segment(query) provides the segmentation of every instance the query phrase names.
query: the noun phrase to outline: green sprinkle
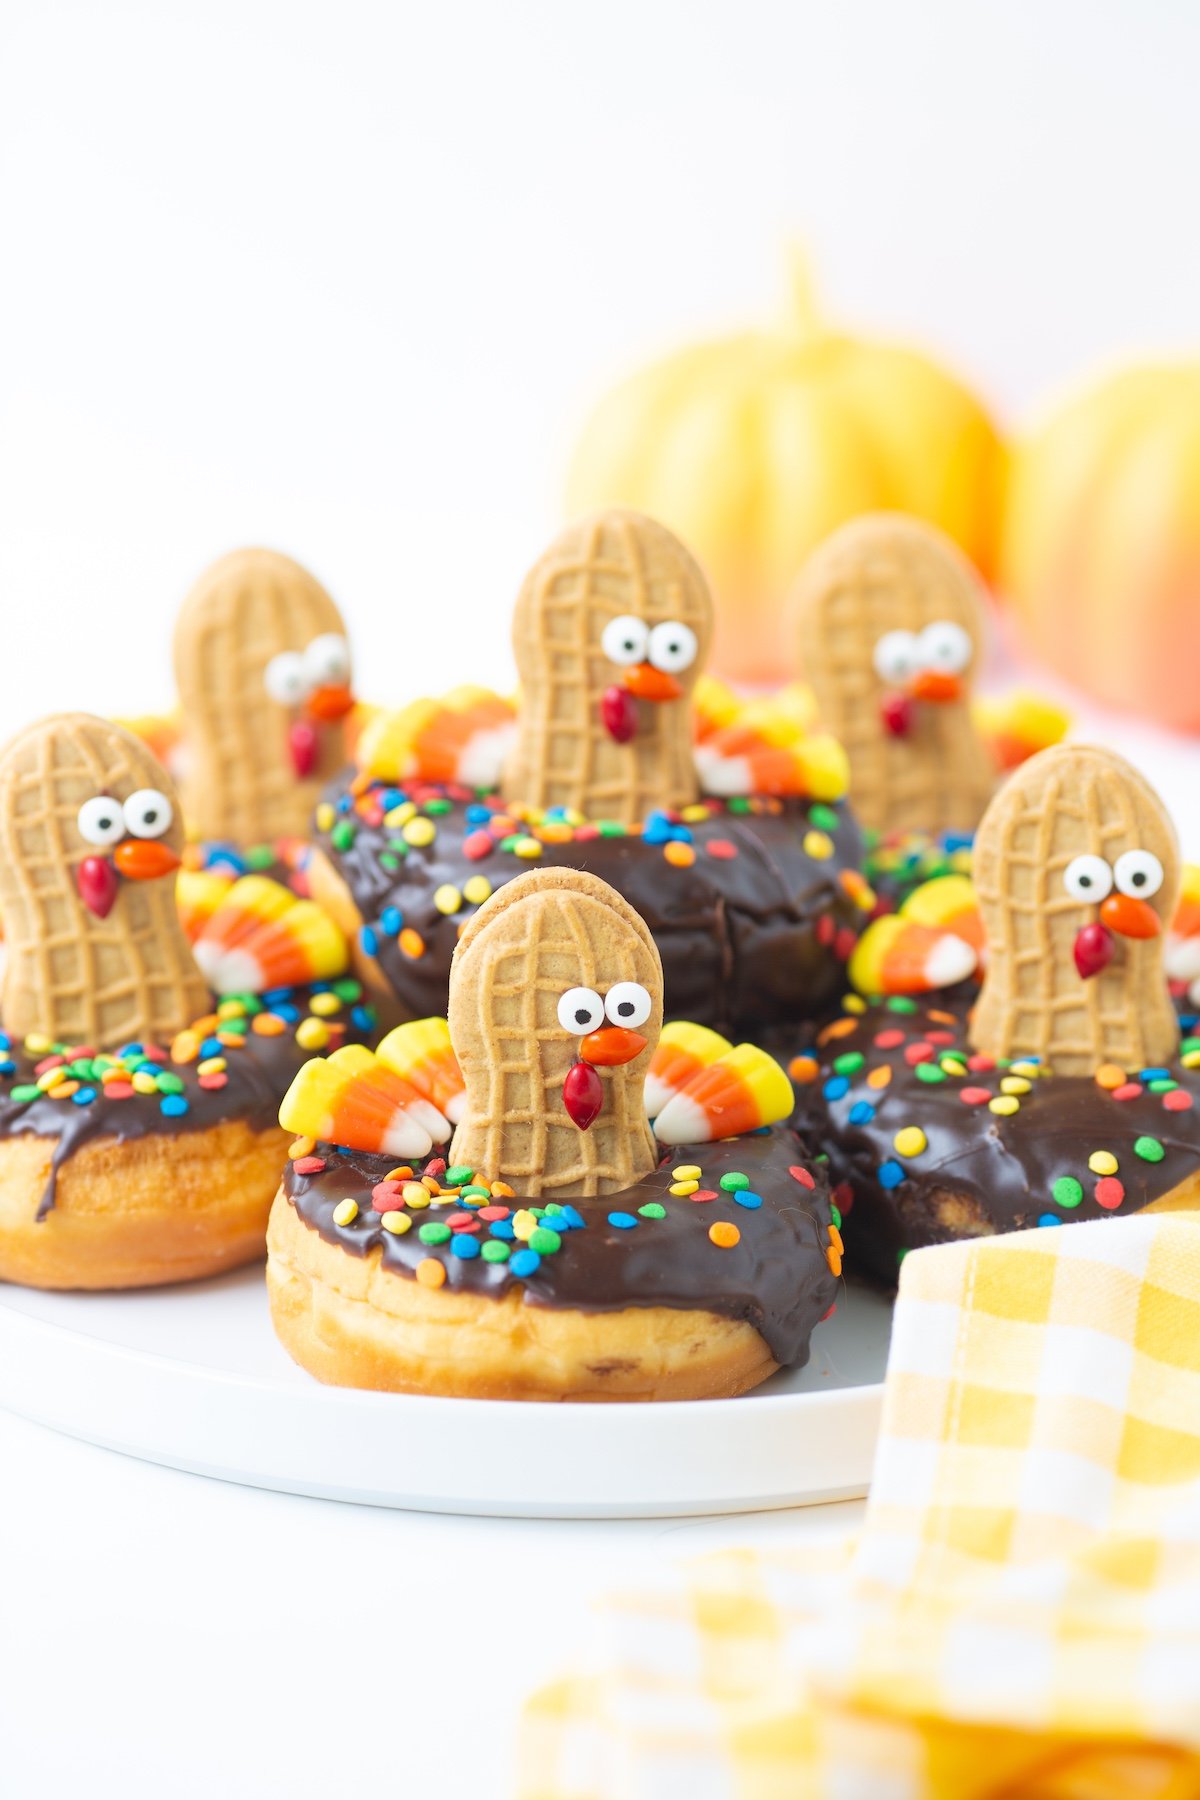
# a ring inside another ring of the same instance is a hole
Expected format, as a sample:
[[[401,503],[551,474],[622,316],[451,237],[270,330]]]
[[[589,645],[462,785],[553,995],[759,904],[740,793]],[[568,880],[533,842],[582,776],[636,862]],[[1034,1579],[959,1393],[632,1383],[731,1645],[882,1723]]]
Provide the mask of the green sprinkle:
[[[733,1192],[748,1189],[750,1185],[748,1176],[741,1172],[729,1171],[720,1177],[719,1185],[722,1190]]]
[[[560,1234],[549,1227],[541,1226],[534,1230],[530,1235],[527,1242],[530,1249],[540,1254],[551,1255],[560,1249],[562,1241]]]
[[[908,996],[895,995],[888,998],[886,1002],[886,1009],[895,1013],[910,1015],[918,1011],[918,1003]]]
[[[341,1000],[345,1003],[355,1003],[360,999],[363,991],[361,983],[353,978],[342,978],[332,983],[331,991]]]
[[[598,822],[599,834],[604,837],[622,837],[626,835],[626,828],[621,822],[610,820],[603,820]]]
[[[397,872],[400,866],[399,860],[394,853],[386,850],[379,853],[379,865],[391,874]]]
[[[160,1093],[167,1094],[178,1094],[183,1093],[185,1084],[181,1077],[169,1071],[162,1071],[156,1075],[156,1085]]]
[[[741,796],[734,796],[727,801],[728,811],[732,814],[741,815],[749,813],[751,809],[749,797]]]
[[[420,1226],[418,1234],[422,1242],[428,1245],[437,1245],[446,1242],[451,1236],[450,1227],[441,1221],[431,1221]]]
[[[249,868],[253,871],[260,872],[270,868],[276,860],[274,848],[269,844],[251,846],[245,853],[245,859]]]
[[[1054,1181],[1052,1188],[1052,1196],[1056,1203],[1066,1209],[1072,1209],[1078,1206],[1083,1198],[1083,1187],[1075,1177],[1063,1176]]]
[[[439,816],[449,813],[452,809],[452,802],[445,798],[431,798],[425,802],[423,810],[428,816]]]
[[[407,841],[401,837],[391,837],[386,842],[386,849],[395,856],[403,858],[409,854],[410,847]]]
[[[1178,1084],[1169,1078],[1160,1078],[1150,1082],[1148,1086],[1151,1093],[1160,1094],[1175,1090]]]
[[[638,1208],[639,1216],[651,1219],[663,1219],[666,1215],[666,1208],[658,1202],[650,1202]]]
[[[1158,1139],[1148,1136],[1143,1136],[1136,1139],[1133,1147],[1136,1155],[1143,1160],[1152,1163],[1157,1163],[1162,1161],[1165,1155],[1164,1147]]]
[[[508,1260],[510,1253],[510,1247],[507,1242],[496,1239],[489,1239],[481,1245],[481,1255],[484,1260],[490,1263],[502,1263]]]
[[[842,1216],[840,1210],[837,1205],[831,1202],[830,1207],[831,1222],[840,1231],[842,1224]]]
[[[465,1202],[469,1199],[486,1200],[490,1198],[490,1193],[487,1188],[476,1185],[467,1185],[461,1188],[459,1198]]]
[[[507,836],[500,840],[499,848],[504,852],[510,853],[514,852],[516,846],[521,840],[523,834],[515,833]]]
[[[353,847],[357,836],[357,829],[353,822],[344,818],[336,822],[331,833],[331,843],[334,849],[340,851],[346,851]]]
[[[263,1002],[257,995],[246,993],[238,993],[227,997],[236,999],[244,1008],[247,1015],[252,1016],[264,1010]]]
[[[822,804],[818,804],[811,807],[809,814],[809,821],[814,827],[829,832],[836,831],[840,823],[839,815],[834,809]]]
[[[861,1052],[851,1051],[842,1054],[835,1058],[832,1066],[835,1072],[840,1075],[847,1076],[854,1074],[864,1065],[865,1057]]]
[[[473,1175],[473,1168],[463,1165],[457,1165],[447,1169],[441,1178],[442,1185],[448,1187],[459,1187],[470,1181]]]
[[[939,1084],[947,1080],[947,1071],[942,1067],[932,1063],[923,1063],[916,1065],[917,1080],[930,1084]]]
[[[10,1099],[20,1103],[30,1102],[41,1097],[43,1091],[35,1084],[17,1084],[10,1091]]]
[[[527,1209],[535,1219],[539,1220],[545,1217],[546,1209],[541,1207],[532,1207]]]

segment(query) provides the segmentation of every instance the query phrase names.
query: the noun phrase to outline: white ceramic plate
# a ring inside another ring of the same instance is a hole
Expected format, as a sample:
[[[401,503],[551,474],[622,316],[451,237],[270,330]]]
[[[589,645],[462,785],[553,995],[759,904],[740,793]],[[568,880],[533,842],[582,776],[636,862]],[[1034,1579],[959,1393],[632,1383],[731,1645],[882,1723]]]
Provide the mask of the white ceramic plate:
[[[272,1334],[260,1268],[190,1286],[121,1295],[46,1294],[0,1285],[0,1405],[59,1430],[141,1458],[249,1485],[391,1507],[533,1517],[669,1516],[755,1510],[859,1496],[867,1489],[877,1432],[891,1311],[888,1301],[863,1289],[844,1289],[835,1316],[818,1330],[807,1370],[778,1376],[740,1400],[665,1404],[548,1405],[395,1396],[321,1387],[291,1363]]]

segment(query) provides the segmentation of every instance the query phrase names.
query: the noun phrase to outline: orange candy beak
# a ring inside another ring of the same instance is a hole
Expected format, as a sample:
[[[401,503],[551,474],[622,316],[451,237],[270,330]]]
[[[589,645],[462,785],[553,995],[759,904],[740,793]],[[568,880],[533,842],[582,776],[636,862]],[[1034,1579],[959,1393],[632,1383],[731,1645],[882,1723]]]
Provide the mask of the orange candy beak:
[[[948,703],[962,698],[963,688],[960,677],[931,670],[926,670],[918,673],[913,679],[909,689],[911,697],[919,701],[938,703]]]
[[[111,858],[119,873],[127,879],[138,880],[150,880],[160,878],[178,869],[181,858],[163,841],[129,838],[117,845]]]
[[[647,661],[625,669],[623,677],[624,686],[638,699],[659,702],[677,699],[683,695],[683,687],[676,678],[667,672],[658,669]]]
[[[580,1057],[592,1066],[615,1067],[631,1062],[646,1046],[648,1040],[637,1032],[627,1028],[610,1026],[602,1028],[587,1035],[580,1044]]]
[[[1099,910],[1101,922],[1113,931],[1127,938],[1145,940],[1160,935],[1162,928],[1160,919],[1148,902],[1137,897],[1116,893],[1103,900]]]
[[[319,687],[308,698],[307,709],[311,717],[321,723],[332,723],[345,717],[356,703],[350,686],[342,684]]]

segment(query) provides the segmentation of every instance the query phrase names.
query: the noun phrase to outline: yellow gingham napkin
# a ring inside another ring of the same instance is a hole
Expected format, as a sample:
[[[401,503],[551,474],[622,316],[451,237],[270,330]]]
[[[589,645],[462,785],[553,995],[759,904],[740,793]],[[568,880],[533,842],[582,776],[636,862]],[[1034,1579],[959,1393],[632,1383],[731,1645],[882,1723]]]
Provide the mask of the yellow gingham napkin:
[[[556,1683],[534,1696],[524,1717],[521,1800],[971,1800],[1195,1800],[1200,1794],[1200,1217],[1167,1213],[1042,1230],[922,1251],[905,1259],[888,1370],[882,1430],[865,1524],[858,1542],[780,1556],[744,1552],[701,1560],[639,1593],[606,1601],[596,1672]]]

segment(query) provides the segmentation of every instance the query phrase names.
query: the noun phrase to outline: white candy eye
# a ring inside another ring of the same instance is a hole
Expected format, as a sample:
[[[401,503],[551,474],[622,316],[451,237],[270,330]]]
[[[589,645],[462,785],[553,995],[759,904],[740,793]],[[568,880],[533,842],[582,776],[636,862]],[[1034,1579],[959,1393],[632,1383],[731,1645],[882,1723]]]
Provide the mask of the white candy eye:
[[[309,643],[303,655],[303,669],[309,685],[314,688],[324,686],[343,686],[349,682],[351,665],[349,647],[344,637],[335,633],[326,633],[319,636]]]
[[[1140,850],[1134,850],[1125,853],[1117,859],[1114,869],[1115,883],[1119,892],[1127,896],[1148,899],[1157,893],[1163,885],[1164,871],[1160,860],[1152,853]]]
[[[264,672],[264,685],[269,696],[282,705],[293,705],[304,699],[310,691],[312,685],[306,672],[304,659],[298,652],[281,652],[269,661]]]
[[[698,640],[693,630],[682,622],[669,621],[656,626],[650,631],[648,657],[652,665],[661,671],[676,674],[688,669],[695,660],[698,652]]]
[[[919,637],[919,656],[921,665],[927,669],[946,674],[960,674],[969,666],[973,652],[972,640],[964,628],[952,621],[937,621],[926,627]]]
[[[645,622],[633,616],[626,615],[611,620],[604,629],[601,640],[602,650],[611,661],[622,666],[630,666],[646,660],[649,642],[649,635]]]
[[[1074,899],[1090,902],[1101,902],[1112,890],[1113,874],[1108,862],[1096,855],[1084,854],[1073,859],[1064,872],[1063,881],[1067,892]]]
[[[583,987],[576,987],[563,994],[558,1003],[557,1012],[559,1024],[572,1035],[584,1036],[600,1027],[604,1019],[604,1003],[596,992]]]
[[[876,672],[887,683],[900,683],[910,679],[917,671],[920,665],[921,655],[918,639],[914,633],[904,630],[894,630],[886,633],[878,640],[874,648],[873,661]]]
[[[137,791],[124,802],[123,812],[125,825],[131,835],[144,839],[152,839],[160,837],[170,829],[174,817],[172,804],[164,794],[157,790],[145,789]]]
[[[81,835],[88,843],[99,846],[109,846],[117,843],[125,836],[126,828],[121,803],[113,797],[98,796],[90,799],[81,806],[77,815],[77,827]]]
[[[652,1008],[651,996],[643,986],[631,981],[616,983],[608,992],[605,998],[605,1012],[613,1025],[631,1028],[640,1027],[649,1018]]]

